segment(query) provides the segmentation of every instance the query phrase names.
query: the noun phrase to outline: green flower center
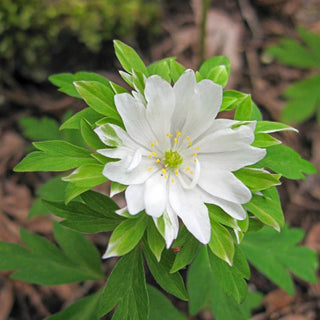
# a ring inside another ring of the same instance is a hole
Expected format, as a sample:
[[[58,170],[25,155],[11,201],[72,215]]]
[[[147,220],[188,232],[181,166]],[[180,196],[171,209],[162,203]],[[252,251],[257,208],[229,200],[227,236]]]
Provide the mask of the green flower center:
[[[183,162],[183,158],[181,156],[177,151],[172,151],[171,149],[165,153],[164,162],[165,165],[170,168],[174,168],[174,169],[179,167],[182,163]]]

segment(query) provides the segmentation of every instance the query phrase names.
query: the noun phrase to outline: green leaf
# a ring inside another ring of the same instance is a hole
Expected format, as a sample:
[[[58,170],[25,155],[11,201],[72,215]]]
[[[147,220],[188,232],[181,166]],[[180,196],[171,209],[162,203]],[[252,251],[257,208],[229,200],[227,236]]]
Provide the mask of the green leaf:
[[[311,117],[320,105],[320,93],[318,89],[320,85],[320,75],[316,73],[316,75],[300,81],[291,86],[285,91],[284,95],[289,101],[286,105],[283,111],[282,116],[283,121],[288,122],[301,122],[306,120]]]
[[[218,282],[213,282],[211,294],[211,309],[213,313],[216,320],[223,320],[227,319],[238,320],[247,320],[251,318],[251,309],[258,307],[261,303],[263,299],[263,295],[259,293],[249,291],[244,301],[239,305],[232,297],[228,297],[224,292]]]
[[[232,217],[219,207],[215,205],[210,204],[206,204],[206,205],[208,208],[210,216],[210,218],[221,224],[236,230],[241,231],[241,229],[238,224],[238,221]]]
[[[19,120],[19,124],[22,128],[23,132],[22,131],[23,136],[33,140],[51,140],[60,139],[60,135],[58,122],[52,118],[44,117],[39,119],[32,117],[23,117]]]
[[[239,121],[246,120],[251,120],[252,108],[252,103],[251,96],[249,95],[241,101],[236,110],[234,118],[236,120],[241,120]]]
[[[162,252],[165,247],[165,242],[163,238],[156,227],[153,221],[151,220],[150,220],[148,225],[147,232],[147,241],[150,249],[154,255],[158,262],[159,260],[160,262]]]
[[[143,235],[147,225],[148,219],[147,215],[143,214],[137,219],[128,219],[120,223],[113,232],[110,238],[107,250],[102,258],[108,258],[117,256],[121,256],[126,254],[135,248],[141,239]]]
[[[272,227],[279,232],[284,225],[284,218],[280,202],[280,200],[272,198],[268,193],[268,190],[264,190],[261,195],[253,194],[252,198],[250,202],[245,205],[251,212],[255,216],[263,223]],[[275,188],[275,192],[277,192]],[[271,187],[274,188],[276,187]]]
[[[122,317],[117,319],[140,320],[146,320],[149,316],[149,300],[147,291],[141,251],[140,247],[137,247],[126,255],[121,258],[113,270],[109,278],[103,293],[99,306],[97,314],[101,317],[108,313],[117,305],[117,313],[122,315]]]
[[[44,238],[21,229],[21,238],[30,249],[26,249],[16,244],[0,242],[0,255],[1,257],[0,270],[11,270],[15,271],[11,276],[11,278],[42,285],[55,285],[81,281],[90,280],[98,280],[104,278],[98,251],[84,236],[76,232],[55,225],[55,236],[62,249],[60,249]],[[59,240],[68,238],[67,243],[63,243]],[[74,253],[72,248],[77,248]],[[82,248],[77,247],[81,244]],[[85,250],[85,253],[81,250]]]
[[[76,199],[78,196],[91,189],[91,187],[86,187],[88,186],[82,187],[80,187],[70,183],[68,183],[65,192],[65,201],[63,201],[67,204],[71,201]]]
[[[292,179],[305,179],[304,174],[311,174],[316,173],[316,169],[311,163],[301,158],[299,154],[292,149],[284,145],[283,144],[272,146],[267,148],[267,155],[259,162],[254,166],[259,167],[266,167],[277,173],[278,173],[287,178]]]
[[[298,132],[298,130],[286,124],[278,122],[268,121],[257,121],[255,131],[257,133],[272,133],[284,131],[291,131]]]
[[[169,63],[170,71],[170,75],[174,83],[177,82],[177,81],[186,69],[185,67],[176,61],[175,60],[171,60]]]
[[[248,277],[248,273],[249,267],[244,265],[248,263],[239,248],[236,247],[235,256],[235,262],[233,266],[231,266],[224,261],[219,258],[209,250],[208,254],[210,263],[212,271],[213,279],[218,282],[221,287],[225,292],[228,296],[232,296],[238,304],[243,302],[247,294],[248,289],[246,281],[243,279]],[[236,264],[240,261],[240,265]]]
[[[131,75],[132,71],[132,70],[140,72],[143,74],[147,75],[148,73],[146,68],[143,62],[139,56],[134,49],[129,46],[118,40],[114,40],[114,45],[115,53],[120,63],[126,72],[130,73]]]
[[[181,276],[178,272],[174,273],[170,273],[171,266],[173,261],[174,255],[171,251],[165,250],[162,254],[161,260],[162,261],[158,262],[149,248],[145,243],[143,247],[144,249],[144,254],[149,268],[153,276],[159,285],[165,290],[179,298],[186,301],[188,300],[188,296]]]
[[[110,193],[110,197],[114,197],[113,196],[122,192],[125,190],[126,190],[127,186],[125,185],[123,185],[119,183],[113,181],[111,182]]]
[[[210,215],[211,229],[211,236],[210,241],[208,245],[212,252],[218,257],[226,262],[231,266],[233,263],[234,249],[234,245],[232,237],[228,230],[212,218],[212,215]]]
[[[96,160],[92,158],[89,150],[73,145],[65,141],[53,140],[54,141],[36,142],[32,143],[36,148],[40,150],[31,153],[24,158],[14,169],[14,170],[18,172],[31,171],[62,171],[71,169],[84,164],[96,163]]]
[[[77,186],[82,187],[89,187],[91,188],[95,186],[99,185],[107,181],[108,180],[107,178],[103,176],[102,172],[104,168],[104,166],[99,164],[87,164],[82,166],[81,166],[74,171],[69,175],[64,177],[63,180],[74,184]]]
[[[252,191],[258,191],[267,189],[272,186],[279,185],[281,184],[280,180],[281,176],[280,174],[272,174],[266,171],[261,169],[251,168],[242,168],[235,172],[233,172],[236,177],[240,180]]]
[[[46,207],[50,210],[56,215],[64,219],[61,224],[81,232],[94,233],[104,231],[109,231],[114,229],[124,219],[113,212],[119,207],[111,200],[106,197],[104,208],[106,209],[99,211],[95,211],[85,204],[76,201],[72,201],[67,205],[62,201],[51,201],[43,200]]]
[[[265,148],[275,145],[281,144],[281,141],[273,137],[266,133],[261,133],[257,132],[259,133],[255,133],[255,139],[253,143],[251,145],[256,147]]]
[[[223,93],[223,97],[222,104],[220,108],[220,111],[228,110],[232,110],[238,106],[242,101],[246,99],[249,95],[238,91],[232,90],[225,90]]]
[[[116,109],[114,102],[114,92],[109,88],[103,84],[99,82],[93,81],[78,81],[74,83],[77,90],[81,96],[90,107],[95,111],[105,116],[107,116],[120,122],[121,124],[121,118]]]
[[[97,135],[94,131],[95,126],[92,126],[89,122],[84,119],[81,119],[80,125],[81,135],[83,139],[88,146],[94,150],[102,149],[106,147],[101,141]]]
[[[82,119],[86,121],[92,125],[96,122],[102,118],[102,115],[91,108],[86,108],[78,112],[68,119],[61,125],[60,130],[69,129],[80,129],[81,125],[81,121]]]
[[[203,245],[198,255],[188,269],[187,280],[187,287],[190,299],[189,300],[189,313],[193,316],[199,312],[204,306],[209,299],[209,296],[211,288],[211,283],[212,273],[208,256],[207,248]]]
[[[148,74],[149,76],[154,75],[158,75],[170,83],[171,81],[170,71],[169,64],[171,60],[175,60],[175,58],[166,58],[168,59],[163,59],[152,64],[147,67]]]
[[[72,320],[98,320],[96,313],[97,308],[99,300],[101,295],[101,290],[95,293],[79,300],[74,303],[58,313],[48,317],[44,320],[67,320],[65,319]]]
[[[152,286],[148,285],[147,288],[149,297],[150,305],[150,309],[149,320],[187,320],[187,317],[177,310],[165,296]]]
[[[56,176],[48,181],[35,191],[38,197],[33,204],[28,214],[28,218],[34,217],[41,214],[46,214],[50,211],[43,205],[42,200],[44,199],[52,201],[60,201],[64,200],[64,197],[67,184],[65,181],[62,181],[61,176]]]
[[[216,320],[222,320],[228,319],[237,320],[248,320],[250,316],[250,310],[260,304],[262,299],[261,295],[254,293],[252,294],[249,292],[243,303],[239,305],[234,299],[233,297],[227,295],[222,285],[221,281],[232,281],[232,279],[218,279],[218,273],[215,273],[211,267],[207,249],[203,246],[199,254],[190,267],[188,271],[187,280],[188,291],[190,296],[189,307],[191,315],[195,315],[199,310],[205,308],[207,309],[210,304]],[[236,272],[249,278],[249,268],[246,261],[241,252],[236,249],[235,262],[239,267]],[[227,264],[220,260],[227,268],[231,268]]]
[[[187,237],[182,247],[178,252],[174,261],[174,263],[170,271],[172,273],[176,272],[183,268],[192,262],[192,261],[198,253],[201,246],[201,245],[198,241],[193,235],[188,232]]]
[[[275,57],[281,63],[290,66],[304,68],[319,68],[320,64],[320,52],[319,48],[320,42],[320,37],[316,34],[308,31],[300,27],[298,31],[305,44],[300,42],[296,40],[286,38],[279,41],[279,45],[270,46],[266,52],[271,55]]]
[[[303,229],[291,229],[286,226],[280,233],[272,229],[266,227],[257,232],[246,235],[240,246],[251,264],[272,281],[292,295],[294,294],[294,285],[288,271],[289,270],[299,277],[307,281],[316,282],[315,271],[317,268],[317,254],[309,248],[298,246],[304,235]]]
[[[207,79],[209,79],[216,83],[217,84],[221,85],[224,88],[227,84],[229,75],[227,70],[225,66],[217,66],[213,68],[212,68],[207,76]]]
[[[96,81],[101,83],[107,86],[110,86],[109,83],[108,79],[100,75],[95,73],[85,72],[79,72],[74,74],[68,73],[62,73],[53,75],[49,77],[49,81],[58,87],[59,87],[59,91],[60,91],[69,95],[77,98],[81,98],[74,85],[73,82],[78,81]]]
[[[213,68],[219,67],[223,67],[226,71],[228,76],[229,75],[230,75],[231,70],[231,66],[230,61],[227,57],[223,56],[215,56],[205,61],[200,67],[199,71],[201,75],[203,78],[207,78],[210,73],[211,73]]]

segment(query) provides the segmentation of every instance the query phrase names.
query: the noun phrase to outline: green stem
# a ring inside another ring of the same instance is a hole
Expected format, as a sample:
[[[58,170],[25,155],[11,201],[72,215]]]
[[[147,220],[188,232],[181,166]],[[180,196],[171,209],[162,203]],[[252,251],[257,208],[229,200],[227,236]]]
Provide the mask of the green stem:
[[[199,65],[203,63],[205,59],[205,46],[206,32],[207,18],[208,12],[210,5],[210,0],[202,0],[203,3],[202,8],[202,16],[200,28],[200,48],[199,61]]]

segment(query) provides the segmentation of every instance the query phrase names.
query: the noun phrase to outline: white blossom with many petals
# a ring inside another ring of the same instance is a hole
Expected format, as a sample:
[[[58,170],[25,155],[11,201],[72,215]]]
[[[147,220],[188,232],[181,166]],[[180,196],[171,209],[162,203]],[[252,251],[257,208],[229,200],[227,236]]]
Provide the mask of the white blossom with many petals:
[[[128,186],[125,192],[128,212],[133,216],[143,210],[152,217],[157,225],[158,219],[163,218],[165,227],[164,234],[167,247],[169,247],[177,236],[179,229],[179,217],[190,232],[204,245],[210,241],[211,229],[208,211],[205,203],[214,204],[220,207],[233,218],[240,220],[245,219],[246,213],[242,206],[251,200],[251,192],[232,172],[248,165],[254,164],[265,156],[266,150],[251,146],[254,139],[255,122],[235,125],[237,121],[225,119],[215,119],[220,108],[222,100],[222,87],[206,79],[197,83],[193,70],[186,70],[173,87],[161,77],[155,75],[146,79],[144,95],[136,92],[132,95],[125,93],[115,95],[115,105],[123,121],[126,131],[116,125],[108,124],[98,127],[95,131],[102,141],[111,147],[97,151],[104,156],[120,160],[107,163],[103,173],[108,179]]]

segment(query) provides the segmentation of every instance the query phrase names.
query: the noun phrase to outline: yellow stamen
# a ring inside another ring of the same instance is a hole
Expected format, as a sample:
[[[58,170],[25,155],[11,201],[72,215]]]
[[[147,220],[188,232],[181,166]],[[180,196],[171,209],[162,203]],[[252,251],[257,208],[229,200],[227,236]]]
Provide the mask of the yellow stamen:
[[[188,140],[189,142],[190,138],[188,135],[186,139],[187,140]]]
[[[150,154],[147,156],[150,158],[153,156]]]
[[[162,170],[163,174],[166,174],[166,170],[163,168]]]
[[[170,134],[169,137],[170,139],[172,136],[172,134]]]
[[[193,153],[193,157],[196,157],[197,155],[197,153]]]
[[[174,183],[174,179],[171,179],[171,182]]]
[[[176,134],[178,137],[181,137],[181,132],[179,131],[177,131]]]
[[[189,171],[190,169],[190,167],[188,167],[184,170]]]
[[[149,145],[152,147],[154,147],[154,144],[152,143]]]
[[[148,169],[150,172],[153,168],[154,167],[149,167]]]
[[[157,145],[157,141],[152,142],[155,144],[153,145]]]
[[[156,163],[159,163],[160,161],[160,159],[156,159]]]
[[[191,176],[193,173],[193,171],[190,171]]]
[[[155,156],[157,155],[156,152],[152,152],[152,155]]]
[[[198,151],[199,151],[199,147],[196,147],[195,150]]]
[[[167,179],[168,177],[166,174],[164,178]]]
[[[170,133],[168,132],[167,131],[166,136],[168,136],[169,138]]]
[[[178,175],[178,170],[175,170],[175,175]]]
[[[192,141],[190,141],[189,144],[189,146],[192,146]]]
[[[174,141],[175,145],[177,142],[177,138],[175,138]]]
[[[194,162],[197,162],[196,158],[195,160],[194,158]]]

